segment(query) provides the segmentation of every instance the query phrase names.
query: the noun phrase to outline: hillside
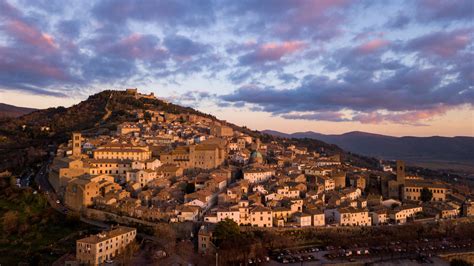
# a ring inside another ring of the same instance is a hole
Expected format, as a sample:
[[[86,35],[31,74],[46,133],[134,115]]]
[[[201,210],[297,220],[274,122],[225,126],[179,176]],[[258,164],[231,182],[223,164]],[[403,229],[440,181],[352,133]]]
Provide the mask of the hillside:
[[[337,145],[343,149],[368,156],[372,156],[385,159],[402,159],[417,165],[438,168],[448,168],[450,167],[468,169],[474,170],[468,167],[474,165],[474,137],[440,137],[436,136],[430,137],[397,137],[361,132],[351,132],[339,135],[326,135],[314,132],[299,132],[291,134],[282,133],[277,131],[265,130],[265,133],[283,137],[304,138],[317,139],[329,143]]]
[[[73,131],[80,131],[86,134],[107,133],[116,129],[117,125],[125,121],[133,121],[137,120],[135,111],[153,110],[176,114],[194,114],[206,117],[219,121],[216,117],[198,111],[188,107],[183,107],[157,99],[137,98],[123,91],[114,91],[108,90],[89,96],[86,100],[68,108],[60,107],[38,110],[14,119],[8,119],[0,122],[0,172],[6,168],[15,169],[38,160],[48,152],[48,146],[66,142]],[[316,140],[284,140],[243,127],[227,123],[230,127],[255,137],[259,136],[263,141],[268,142],[274,140],[284,141],[301,146],[305,146],[312,150],[320,149],[330,153],[344,153],[339,147]],[[350,157],[355,161],[365,166],[374,166],[377,162],[369,158],[357,157],[348,154],[346,158]]]
[[[37,109],[32,108],[20,107],[3,103],[0,103],[0,118],[9,117],[16,118],[14,117],[19,117],[26,114],[30,113],[36,110]]]

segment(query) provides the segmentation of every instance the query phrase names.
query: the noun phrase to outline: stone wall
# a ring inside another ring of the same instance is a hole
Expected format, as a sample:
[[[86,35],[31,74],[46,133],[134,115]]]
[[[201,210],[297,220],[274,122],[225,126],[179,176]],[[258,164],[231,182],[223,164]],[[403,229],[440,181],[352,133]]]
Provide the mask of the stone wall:
[[[134,225],[139,224],[147,226],[154,226],[157,224],[155,223],[139,219],[126,216],[122,216],[114,213],[104,211],[90,208],[86,208],[82,210],[82,215],[87,218],[89,219],[96,220],[104,222],[115,222],[120,224],[129,225]]]

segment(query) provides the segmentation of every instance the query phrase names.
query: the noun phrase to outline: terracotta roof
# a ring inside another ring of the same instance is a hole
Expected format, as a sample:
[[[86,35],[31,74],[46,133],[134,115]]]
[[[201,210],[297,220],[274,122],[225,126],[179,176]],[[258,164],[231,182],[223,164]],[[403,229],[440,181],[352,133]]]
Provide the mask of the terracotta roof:
[[[267,212],[271,211],[271,209],[263,206],[257,206],[253,208],[253,210],[252,208],[250,212]]]
[[[96,235],[92,235],[88,237],[78,240],[76,241],[79,242],[83,243],[96,244],[108,240],[121,235],[135,231],[137,229],[128,227],[121,226],[113,230],[101,233]]]

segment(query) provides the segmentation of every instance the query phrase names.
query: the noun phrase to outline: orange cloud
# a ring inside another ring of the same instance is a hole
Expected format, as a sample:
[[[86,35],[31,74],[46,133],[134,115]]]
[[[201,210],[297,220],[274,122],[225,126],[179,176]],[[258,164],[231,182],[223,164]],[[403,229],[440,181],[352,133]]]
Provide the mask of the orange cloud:
[[[52,36],[48,34],[42,32],[37,28],[26,23],[20,20],[11,20],[8,25],[8,29],[11,34],[15,36],[22,41],[31,45],[36,46],[41,48],[52,49],[58,48]]]
[[[261,46],[261,50],[264,52],[271,52],[269,53],[275,52],[279,53],[284,54],[292,53],[301,49],[305,47],[306,46],[304,42],[300,41],[290,41],[288,42],[284,42],[280,44],[274,43],[268,43]]]
[[[371,53],[390,44],[390,42],[386,40],[382,39],[375,39],[373,40],[372,40],[362,44],[356,48],[357,51],[366,54]]]
[[[422,110],[418,110],[403,112],[396,112],[385,114],[376,111],[368,113],[357,115],[352,118],[352,120],[360,121],[361,123],[366,124],[395,123],[400,124],[420,125],[424,125],[419,121],[425,121],[434,117],[446,114],[450,107],[444,105],[440,105],[430,109]]]

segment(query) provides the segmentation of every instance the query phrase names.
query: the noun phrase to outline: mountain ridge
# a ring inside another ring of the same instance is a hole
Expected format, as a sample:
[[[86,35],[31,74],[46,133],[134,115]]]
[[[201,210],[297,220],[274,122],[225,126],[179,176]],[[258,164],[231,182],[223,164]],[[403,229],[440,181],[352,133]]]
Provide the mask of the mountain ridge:
[[[39,109],[27,107],[22,107],[4,103],[0,103],[0,117],[9,117],[13,118],[18,117],[35,111]]]
[[[325,134],[313,131],[299,131],[291,133],[287,133],[275,130],[267,129],[260,131],[269,134],[271,133],[274,134],[291,137],[292,135],[311,134],[316,134],[326,136],[348,136],[361,135],[378,136],[382,137],[401,138],[438,138],[436,137],[443,138],[474,138],[474,136],[463,136],[465,135],[447,136],[436,135],[426,136],[409,136],[411,135],[400,136],[384,135],[384,134],[368,132],[364,131],[349,131],[344,133],[338,134]]]
[[[388,160],[401,159],[417,163],[431,163],[438,162],[442,163],[451,162],[458,162],[474,165],[474,137],[463,136],[447,137],[438,136],[424,137],[418,137],[410,136],[398,137],[362,132],[350,132],[338,135],[334,134],[328,135],[310,131],[304,132],[297,132],[290,134],[272,130],[263,130],[264,133],[275,135],[281,137],[302,139],[300,138],[318,139],[327,143],[336,145],[347,151]]]

